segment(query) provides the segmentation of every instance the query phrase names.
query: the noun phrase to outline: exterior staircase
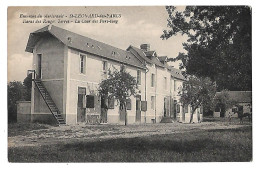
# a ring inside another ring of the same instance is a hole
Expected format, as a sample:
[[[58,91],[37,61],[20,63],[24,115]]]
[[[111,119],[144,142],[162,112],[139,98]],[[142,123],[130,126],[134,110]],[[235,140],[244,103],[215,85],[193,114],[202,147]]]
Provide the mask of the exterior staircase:
[[[55,118],[58,124],[58,125],[62,125],[66,124],[65,120],[64,119],[60,113],[60,112],[56,105],[52,99],[50,95],[40,79],[33,79],[35,84],[39,91],[45,102],[52,114]]]

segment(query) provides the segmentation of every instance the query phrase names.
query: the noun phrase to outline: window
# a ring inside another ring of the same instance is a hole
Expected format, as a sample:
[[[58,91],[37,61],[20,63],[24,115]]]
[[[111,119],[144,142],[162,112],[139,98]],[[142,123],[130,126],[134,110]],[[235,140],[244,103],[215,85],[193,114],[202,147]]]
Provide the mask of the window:
[[[107,73],[107,61],[103,61],[102,64],[102,68],[105,74],[106,71]]]
[[[184,105],[184,113],[188,113],[188,105]]]
[[[167,89],[167,77],[164,77],[164,89]]]
[[[215,110],[215,112],[220,112],[220,108],[218,107],[216,107]],[[233,112],[233,109],[232,110]]]
[[[177,104],[177,113],[180,113],[180,106],[181,105]]]
[[[80,55],[80,73],[85,74],[86,66],[86,56],[81,54]]]
[[[140,85],[141,85],[141,71],[139,70],[137,70],[137,84]]]
[[[178,90],[177,89],[177,82],[178,81],[174,80],[174,91]]]
[[[151,109],[154,110],[155,108],[155,96],[151,96]]]
[[[107,65],[107,61],[102,61],[102,79],[107,79],[107,69],[108,69]]]
[[[114,98],[112,97],[110,98],[108,98],[108,109],[114,109]]]
[[[94,96],[92,95],[87,95],[86,98],[86,108],[94,108]]]
[[[126,102],[126,108],[127,110],[131,110],[131,99],[127,99]]]
[[[154,87],[155,85],[155,74],[152,74],[151,77],[151,87]]]

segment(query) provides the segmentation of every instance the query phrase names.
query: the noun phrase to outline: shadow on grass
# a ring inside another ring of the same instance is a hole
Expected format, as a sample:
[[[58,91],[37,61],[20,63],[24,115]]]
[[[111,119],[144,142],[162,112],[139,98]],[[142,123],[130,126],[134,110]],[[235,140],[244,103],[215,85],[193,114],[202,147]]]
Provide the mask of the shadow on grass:
[[[252,132],[252,126],[246,126],[244,127],[237,128],[223,129],[210,129],[206,131],[209,132],[216,132],[221,133],[230,132],[234,133],[243,132]]]
[[[84,141],[77,141],[70,143],[63,143],[52,145],[30,147],[8,148],[8,158],[10,162],[202,162],[209,162],[214,161],[218,162],[229,161],[243,162],[252,160],[252,133],[251,127],[244,127],[240,129],[229,129],[205,131],[197,131],[185,133],[178,133],[131,138],[122,138],[99,141],[88,142]]]
[[[71,149],[75,151],[94,152],[115,151],[119,151],[123,150],[126,151],[130,151],[145,152],[153,150],[162,151],[184,152],[188,153],[196,151],[199,151],[206,147],[209,144],[214,144],[214,141],[209,139],[192,140],[183,142],[182,140],[174,141],[176,140],[153,140],[138,138],[119,138],[121,139],[110,140],[95,142],[91,142],[85,143],[83,142],[73,143],[59,146],[61,147],[61,151],[66,151]]]

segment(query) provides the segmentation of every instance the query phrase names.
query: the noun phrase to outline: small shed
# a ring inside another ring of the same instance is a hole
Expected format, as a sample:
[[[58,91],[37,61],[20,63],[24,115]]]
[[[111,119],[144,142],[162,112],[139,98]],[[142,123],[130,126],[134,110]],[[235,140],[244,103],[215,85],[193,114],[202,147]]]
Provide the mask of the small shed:
[[[242,109],[243,113],[252,113],[252,91],[228,91],[228,96],[229,94],[230,99],[234,100],[238,105],[242,106]],[[232,107],[234,108],[227,109],[225,113],[222,110],[221,112],[221,108],[216,107],[216,108],[213,115],[215,116],[213,117],[228,117],[228,114],[231,113],[232,117],[238,117],[238,115],[235,111],[236,106]],[[218,94],[220,94],[220,92],[215,93]]]

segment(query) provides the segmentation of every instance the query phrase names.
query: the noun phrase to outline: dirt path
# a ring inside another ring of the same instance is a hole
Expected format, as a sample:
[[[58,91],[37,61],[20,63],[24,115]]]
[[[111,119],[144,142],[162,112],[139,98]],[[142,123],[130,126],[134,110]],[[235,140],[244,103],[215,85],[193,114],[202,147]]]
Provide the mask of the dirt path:
[[[243,127],[246,125],[242,125],[234,124],[230,125],[226,123],[204,122],[203,123],[193,124],[170,123],[168,124],[158,124],[136,125],[123,126],[117,125],[87,125],[83,124],[71,126],[51,127],[47,129],[43,129],[33,130],[29,131],[26,135],[19,135],[11,137],[8,137],[8,147],[36,146],[53,144],[57,144],[61,142],[65,142],[68,143],[76,141],[84,141],[88,142],[115,138],[125,138],[140,137],[161,134],[167,134],[188,132],[195,131],[199,131],[217,129],[227,129]]]

